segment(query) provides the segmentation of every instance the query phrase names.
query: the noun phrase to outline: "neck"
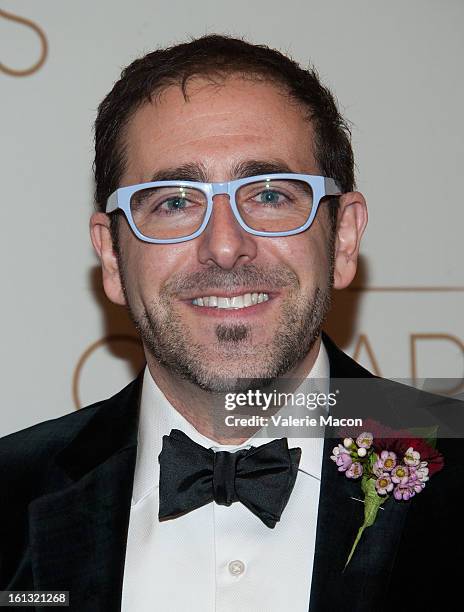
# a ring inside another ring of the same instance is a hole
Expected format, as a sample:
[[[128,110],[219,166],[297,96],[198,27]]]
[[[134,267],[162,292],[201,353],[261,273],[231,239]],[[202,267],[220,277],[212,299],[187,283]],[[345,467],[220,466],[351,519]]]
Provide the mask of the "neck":
[[[152,377],[161,391],[173,407],[200,433],[206,437],[219,443],[233,445],[243,443],[260,429],[262,425],[249,426],[237,428],[225,426],[224,418],[231,413],[225,410],[225,393],[216,393],[205,391],[193,383],[178,376],[161,365],[145,350],[149,370]],[[294,391],[312,370],[320,350],[321,338],[319,335],[310,350],[302,361],[293,369],[285,374],[285,384],[291,386],[284,389],[288,393]]]

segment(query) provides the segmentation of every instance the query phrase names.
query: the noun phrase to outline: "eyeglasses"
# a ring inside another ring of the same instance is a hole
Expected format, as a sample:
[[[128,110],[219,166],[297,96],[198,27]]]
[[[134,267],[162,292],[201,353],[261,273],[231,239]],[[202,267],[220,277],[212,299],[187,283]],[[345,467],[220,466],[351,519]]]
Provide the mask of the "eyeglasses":
[[[205,229],[211,216],[215,196],[225,194],[229,196],[231,208],[237,221],[244,230],[256,236],[273,236],[280,237],[294,235],[304,231],[310,227],[316,215],[322,197],[342,195],[341,189],[333,179],[327,177],[292,173],[261,175],[220,183],[206,183],[191,181],[162,181],[145,183],[119,188],[107,199],[106,214],[121,208],[133,232],[142,241],[160,244],[174,244],[197,238]]]

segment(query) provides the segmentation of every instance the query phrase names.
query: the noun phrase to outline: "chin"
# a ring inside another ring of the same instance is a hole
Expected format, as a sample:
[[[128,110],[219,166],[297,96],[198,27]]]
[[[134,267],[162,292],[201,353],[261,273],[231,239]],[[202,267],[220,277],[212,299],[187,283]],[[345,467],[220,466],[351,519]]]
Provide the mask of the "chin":
[[[274,369],[266,364],[261,363],[252,363],[252,360],[247,360],[246,356],[242,355],[240,359],[222,359],[219,368],[217,359],[214,364],[207,364],[203,363],[191,368],[187,377],[192,382],[204,390],[213,393],[236,393],[248,390],[261,388],[270,384],[281,374]]]

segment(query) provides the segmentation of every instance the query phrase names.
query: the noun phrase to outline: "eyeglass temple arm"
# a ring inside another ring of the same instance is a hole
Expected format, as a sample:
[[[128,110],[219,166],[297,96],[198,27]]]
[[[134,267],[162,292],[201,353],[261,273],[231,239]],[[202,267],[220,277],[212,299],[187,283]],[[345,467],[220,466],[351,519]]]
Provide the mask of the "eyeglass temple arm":
[[[106,213],[109,213],[114,211],[119,208],[117,192],[113,192],[109,198],[108,198],[106,206]]]
[[[338,185],[334,179],[330,178],[324,178],[325,186],[325,194],[326,196],[337,195],[341,195],[343,192],[339,185]]]

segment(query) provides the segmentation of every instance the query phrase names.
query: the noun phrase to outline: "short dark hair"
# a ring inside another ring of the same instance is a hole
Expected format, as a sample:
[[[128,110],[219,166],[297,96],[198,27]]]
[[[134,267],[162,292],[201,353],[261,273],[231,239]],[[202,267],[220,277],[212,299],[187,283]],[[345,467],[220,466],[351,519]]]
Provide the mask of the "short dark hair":
[[[248,78],[263,79],[284,86],[291,98],[308,109],[308,118],[312,124],[315,136],[315,158],[321,172],[326,176],[334,178],[345,192],[353,190],[355,186],[353,153],[351,145],[351,134],[347,121],[341,116],[333,95],[321,82],[315,68],[302,69],[295,61],[281,53],[264,45],[256,45],[237,38],[215,34],[209,35],[167,48],[156,50],[133,62],[122,71],[120,78],[99,106],[95,126],[95,199],[98,210],[105,211],[107,197],[118,187],[124,170],[125,158],[124,133],[130,119],[139,108],[170,85],[180,85],[187,100],[187,82],[193,77],[200,76],[213,79],[235,74]],[[336,221],[338,198],[330,210],[333,225]]]

